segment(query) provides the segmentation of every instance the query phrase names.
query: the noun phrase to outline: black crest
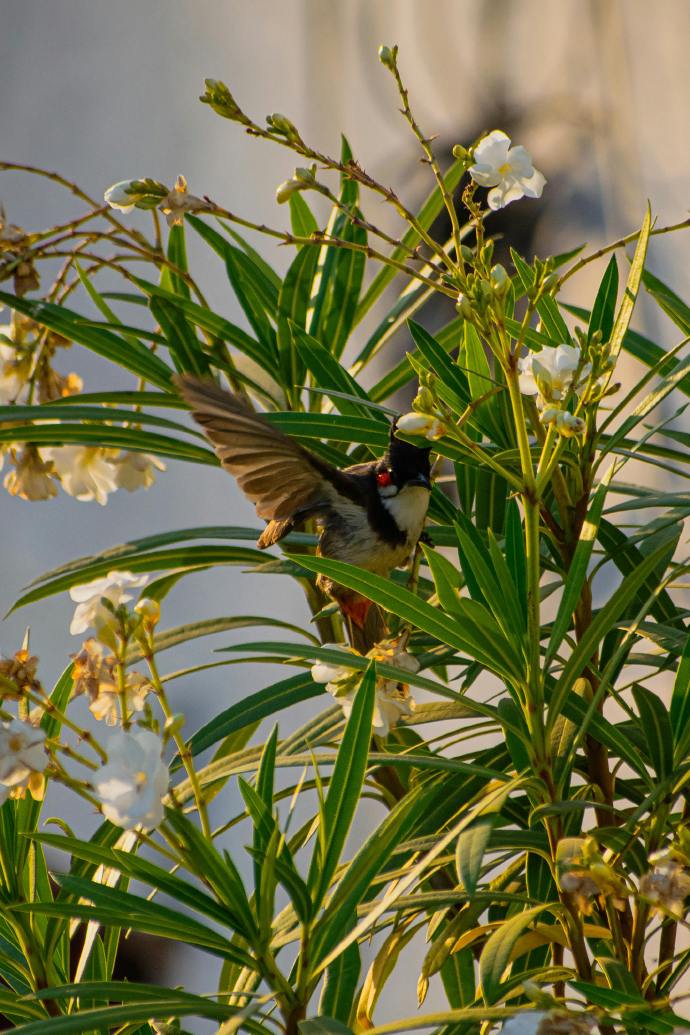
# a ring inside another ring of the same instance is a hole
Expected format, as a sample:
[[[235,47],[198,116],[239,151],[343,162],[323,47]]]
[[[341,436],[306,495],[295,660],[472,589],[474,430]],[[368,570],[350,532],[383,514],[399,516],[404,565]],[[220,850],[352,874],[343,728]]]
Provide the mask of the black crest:
[[[391,425],[389,447],[385,457],[387,463],[393,472],[398,483],[402,484],[418,475],[423,475],[430,479],[430,447],[419,447],[400,440],[395,435],[397,424],[397,417]]]

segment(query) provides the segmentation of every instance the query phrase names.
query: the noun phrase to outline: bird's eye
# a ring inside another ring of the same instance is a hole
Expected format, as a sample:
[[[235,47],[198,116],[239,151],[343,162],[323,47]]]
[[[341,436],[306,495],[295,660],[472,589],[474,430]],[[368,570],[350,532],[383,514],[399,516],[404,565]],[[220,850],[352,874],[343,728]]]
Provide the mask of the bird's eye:
[[[378,485],[382,487],[388,487],[392,482],[392,478],[390,472],[387,470],[382,470],[376,476]]]

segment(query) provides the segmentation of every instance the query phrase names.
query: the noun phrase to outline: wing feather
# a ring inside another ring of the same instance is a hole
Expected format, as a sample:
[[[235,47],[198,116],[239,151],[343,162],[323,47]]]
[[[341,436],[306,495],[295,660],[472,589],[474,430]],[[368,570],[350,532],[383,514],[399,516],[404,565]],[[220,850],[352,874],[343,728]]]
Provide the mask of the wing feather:
[[[209,438],[222,464],[237,480],[240,487],[256,508],[257,515],[267,520],[287,520],[298,511],[325,509],[333,502],[341,472],[305,449],[298,443],[272,426],[260,415],[253,412],[243,400],[211,382],[188,375],[176,375],[173,380],[190,406],[194,417]]]

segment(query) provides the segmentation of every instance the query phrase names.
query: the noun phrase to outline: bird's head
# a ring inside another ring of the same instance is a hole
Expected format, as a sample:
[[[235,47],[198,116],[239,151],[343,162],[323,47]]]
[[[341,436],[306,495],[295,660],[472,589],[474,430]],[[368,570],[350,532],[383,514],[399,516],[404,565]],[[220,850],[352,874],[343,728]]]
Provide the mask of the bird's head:
[[[382,498],[389,498],[397,495],[405,490],[413,490],[429,492],[431,487],[430,448],[421,448],[398,439],[395,434],[397,421],[393,421],[391,426],[389,447],[384,457],[378,465],[376,475],[378,488]]]

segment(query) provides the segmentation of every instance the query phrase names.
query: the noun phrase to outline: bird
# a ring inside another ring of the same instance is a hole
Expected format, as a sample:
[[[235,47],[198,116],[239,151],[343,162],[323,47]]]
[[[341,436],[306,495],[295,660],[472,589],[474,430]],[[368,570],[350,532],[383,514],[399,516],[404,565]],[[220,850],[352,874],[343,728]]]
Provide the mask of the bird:
[[[416,446],[396,438],[396,421],[391,422],[389,445],[384,457],[344,468],[333,465],[269,423],[265,417],[254,411],[243,397],[218,386],[214,381],[188,374],[177,374],[172,379],[213,447],[223,467],[233,475],[244,494],[255,506],[257,515],[268,522],[256,543],[260,550],[274,545],[310,519],[315,519],[320,532],[316,554],[323,557],[351,563],[367,571],[386,577],[409,560],[423,532],[431,491],[430,448]],[[344,616],[359,630],[363,630],[372,601],[321,574],[316,579],[318,588],[337,603]]]

